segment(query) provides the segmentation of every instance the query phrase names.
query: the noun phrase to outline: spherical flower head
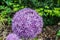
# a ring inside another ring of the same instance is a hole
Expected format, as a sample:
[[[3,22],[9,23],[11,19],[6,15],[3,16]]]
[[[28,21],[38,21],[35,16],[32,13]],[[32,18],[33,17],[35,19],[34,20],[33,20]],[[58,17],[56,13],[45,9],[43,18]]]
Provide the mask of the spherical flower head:
[[[37,12],[29,8],[25,8],[21,10],[20,10],[17,12],[16,13],[13,18],[12,21],[12,31],[16,34],[21,38],[32,38],[36,37],[37,34],[41,33],[43,25],[43,18],[37,14]]]
[[[6,39],[7,40],[19,40],[18,36],[16,34],[12,33],[8,35]]]

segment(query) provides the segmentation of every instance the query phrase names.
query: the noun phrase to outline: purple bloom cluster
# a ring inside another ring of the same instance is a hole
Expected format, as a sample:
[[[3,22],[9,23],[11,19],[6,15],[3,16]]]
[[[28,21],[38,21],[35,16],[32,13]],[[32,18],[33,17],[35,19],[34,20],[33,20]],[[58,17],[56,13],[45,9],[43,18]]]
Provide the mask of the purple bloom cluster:
[[[20,38],[32,38],[36,37],[37,34],[41,33],[43,25],[43,21],[42,17],[37,14],[38,13],[33,10],[29,8],[25,8],[17,12],[16,13],[13,18],[12,21],[12,29],[13,33],[17,34]]]
[[[6,39],[7,40],[19,40],[18,36],[16,34],[12,33],[8,35]]]

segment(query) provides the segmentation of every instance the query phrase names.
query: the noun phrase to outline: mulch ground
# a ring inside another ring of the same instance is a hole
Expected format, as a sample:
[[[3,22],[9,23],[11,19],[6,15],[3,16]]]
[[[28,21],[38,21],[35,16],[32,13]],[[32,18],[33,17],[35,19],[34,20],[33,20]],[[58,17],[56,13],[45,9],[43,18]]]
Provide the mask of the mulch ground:
[[[60,27],[60,26],[56,25],[52,25],[54,26],[45,26],[42,31],[42,33],[37,35],[37,38],[42,38],[44,40],[56,40],[56,34],[58,29],[59,31]],[[11,28],[10,26],[6,26],[2,24],[1,23],[0,27],[2,27],[0,31],[0,40],[5,40],[6,37],[11,31],[12,33]],[[60,40],[60,37],[57,39]],[[2,25],[4,26],[1,26]]]
[[[60,29],[58,25],[54,25],[52,26],[47,26],[44,28],[43,29],[42,33],[38,35],[38,38],[43,38],[43,40],[56,40],[57,29],[58,31]],[[57,39],[60,40],[60,37]]]

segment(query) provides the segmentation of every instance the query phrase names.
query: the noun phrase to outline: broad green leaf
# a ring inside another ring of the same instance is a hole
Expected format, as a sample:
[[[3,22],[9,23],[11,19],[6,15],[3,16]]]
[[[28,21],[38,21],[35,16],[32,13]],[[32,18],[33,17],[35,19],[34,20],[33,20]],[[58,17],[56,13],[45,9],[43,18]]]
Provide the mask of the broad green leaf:
[[[34,9],[38,12],[41,10],[38,9]]]
[[[5,2],[8,6],[12,5],[12,1],[14,0],[6,0]]]
[[[41,15],[39,16],[43,16],[43,12],[41,12],[37,14]]]
[[[18,11],[20,9],[18,8],[14,8],[13,11]]]
[[[45,6],[45,8],[49,8],[49,6]]]
[[[17,4],[15,4],[14,3],[13,8],[17,7],[17,8],[21,5]]]
[[[60,8],[54,8],[54,10],[58,11],[59,9],[60,11]]]
[[[59,17],[60,17],[60,11],[58,11],[54,10],[55,15]]]
[[[48,13],[52,13],[52,10],[43,10]]]

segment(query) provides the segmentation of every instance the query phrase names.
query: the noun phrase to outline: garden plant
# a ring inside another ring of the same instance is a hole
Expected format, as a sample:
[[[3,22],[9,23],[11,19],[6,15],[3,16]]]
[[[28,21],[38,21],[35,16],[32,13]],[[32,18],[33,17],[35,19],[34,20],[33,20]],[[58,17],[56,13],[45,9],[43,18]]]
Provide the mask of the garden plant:
[[[0,40],[21,40],[19,39],[24,40],[60,40],[60,0],[0,0]]]

